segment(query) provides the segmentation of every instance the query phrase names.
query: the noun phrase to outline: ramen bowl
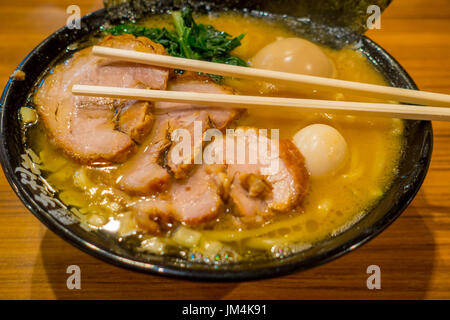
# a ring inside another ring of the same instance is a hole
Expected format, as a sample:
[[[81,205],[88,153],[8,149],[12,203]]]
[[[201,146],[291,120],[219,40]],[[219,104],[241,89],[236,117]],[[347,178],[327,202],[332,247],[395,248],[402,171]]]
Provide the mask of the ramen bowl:
[[[18,110],[27,103],[26,99],[38,80],[55,59],[66,53],[70,45],[84,38],[111,20],[111,13],[103,9],[81,18],[81,29],[62,28],[50,36],[33,50],[17,68],[26,74],[25,81],[11,78],[6,87],[1,98],[0,133],[0,157],[4,172],[12,188],[27,208],[43,223],[51,230],[70,243],[89,254],[114,265],[141,272],[200,280],[246,280],[273,277],[314,267],[335,259],[357,248],[375,237],[392,223],[408,206],[418,191],[425,177],[431,157],[433,139],[431,121],[405,121],[405,144],[401,157],[397,173],[391,186],[378,203],[362,218],[344,231],[317,243],[305,250],[278,258],[235,262],[218,266],[199,262],[187,261],[181,258],[138,252],[120,243],[116,237],[102,231],[87,229],[77,219],[48,189],[38,174],[32,172],[23,161],[22,155],[26,154],[26,144],[23,138],[21,124],[18,115]],[[341,30],[341,35],[358,40],[358,50],[367,57],[379,73],[383,75],[390,85],[403,88],[417,89],[416,85],[399,63],[377,44],[364,36]]]

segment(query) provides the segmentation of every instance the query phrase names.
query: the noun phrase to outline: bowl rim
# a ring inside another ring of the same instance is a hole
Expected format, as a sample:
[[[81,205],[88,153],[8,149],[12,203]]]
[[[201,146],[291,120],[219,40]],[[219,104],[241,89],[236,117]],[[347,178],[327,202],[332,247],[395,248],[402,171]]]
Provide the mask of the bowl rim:
[[[28,196],[23,186],[15,174],[10,162],[6,143],[4,138],[5,122],[4,104],[11,90],[13,80],[11,77],[6,85],[0,100],[0,160],[5,175],[11,187],[25,206],[32,214],[52,231],[77,248],[99,259],[114,265],[135,271],[178,278],[202,281],[241,281],[262,279],[285,275],[294,272],[301,271],[327,263],[356,249],[374,238],[383,231],[396,220],[411,202],[419,190],[424,180],[430,165],[433,142],[433,134],[431,121],[424,121],[430,127],[429,146],[426,156],[427,161],[421,169],[413,188],[407,191],[407,200],[397,207],[389,209],[378,222],[377,228],[366,234],[361,234],[332,249],[321,252],[307,259],[285,263],[281,265],[235,271],[217,269],[199,270],[176,266],[163,266],[156,263],[137,261],[117,254],[102,248],[88,241],[60,224],[35,202],[33,198]],[[400,64],[384,49],[366,36],[362,35],[362,41],[368,46],[378,51],[382,57],[399,70],[406,81],[412,88],[417,89],[416,84]],[[64,26],[49,36],[32,50],[15,69],[19,70],[50,41],[59,34],[66,32],[68,27]],[[106,9],[101,9],[84,16],[82,20],[95,16],[103,17]]]

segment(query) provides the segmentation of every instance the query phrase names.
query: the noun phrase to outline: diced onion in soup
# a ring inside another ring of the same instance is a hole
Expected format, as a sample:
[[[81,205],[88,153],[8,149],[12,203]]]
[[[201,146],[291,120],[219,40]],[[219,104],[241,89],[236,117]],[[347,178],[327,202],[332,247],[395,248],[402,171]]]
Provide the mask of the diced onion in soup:
[[[100,227],[104,225],[105,223],[105,218],[96,214],[90,214],[87,219],[87,223],[94,226],[95,227]]]
[[[190,248],[191,248],[195,246],[200,242],[201,238],[201,233],[185,227],[181,226],[174,232],[172,238],[177,244]]]
[[[28,123],[34,123],[37,119],[37,115],[35,110],[31,108],[26,107],[22,107],[20,110],[20,115],[23,122]]]
[[[143,250],[153,253],[158,254],[162,254],[164,251],[166,247],[165,243],[164,243],[157,237],[151,237],[153,238],[146,239],[142,241],[141,246]]]
[[[214,259],[216,256],[220,254],[224,247],[222,243],[218,241],[203,241],[202,246],[204,256],[210,258],[210,259]]]

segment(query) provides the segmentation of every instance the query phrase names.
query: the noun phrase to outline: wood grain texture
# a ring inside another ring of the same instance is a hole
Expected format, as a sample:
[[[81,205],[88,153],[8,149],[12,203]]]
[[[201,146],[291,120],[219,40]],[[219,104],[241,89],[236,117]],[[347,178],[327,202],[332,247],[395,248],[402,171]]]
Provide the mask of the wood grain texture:
[[[0,298],[5,299],[75,299],[79,298],[96,299],[253,299],[372,298],[376,299],[387,298],[450,298],[450,192],[450,125],[446,123],[433,123],[435,135],[434,151],[430,170],[422,188],[412,204],[392,226],[365,246],[335,261],[308,271],[269,280],[239,283],[203,283],[177,280],[131,272],[104,263],[82,252],[65,242],[48,230],[27,211],[15,195],[2,174],[0,178]],[[390,52],[407,70],[421,89],[450,94],[450,0],[395,0],[382,16],[381,29],[368,32],[369,36]],[[67,18],[65,10],[68,5],[77,3],[84,14],[101,7],[101,0],[18,0],[0,2],[0,88],[5,85],[10,74],[25,55],[48,35],[64,24]],[[366,288],[366,267],[372,264],[380,265],[382,273],[382,290],[371,291]],[[82,289],[77,291],[66,289],[66,267],[72,264],[80,265],[82,274]]]

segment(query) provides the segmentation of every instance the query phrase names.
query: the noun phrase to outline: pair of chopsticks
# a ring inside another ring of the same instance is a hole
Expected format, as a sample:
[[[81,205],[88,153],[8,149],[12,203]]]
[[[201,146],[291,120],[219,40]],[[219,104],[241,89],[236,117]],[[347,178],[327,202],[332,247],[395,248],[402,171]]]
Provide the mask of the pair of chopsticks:
[[[371,115],[405,119],[450,121],[450,99],[450,95],[361,83],[320,77],[229,65],[174,57],[98,46],[94,46],[93,54],[98,56],[163,67],[227,76],[272,82],[294,83],[313,88],[397,101],[422,105],[408,105],[321,100],[235,95],[187,92],[125,88],[83,85],[73,85],[72,92],[76,95],[158,101],[193,103],[203,105],[222,107],[270,108],[284,107],[303,110],[362,115]]]

